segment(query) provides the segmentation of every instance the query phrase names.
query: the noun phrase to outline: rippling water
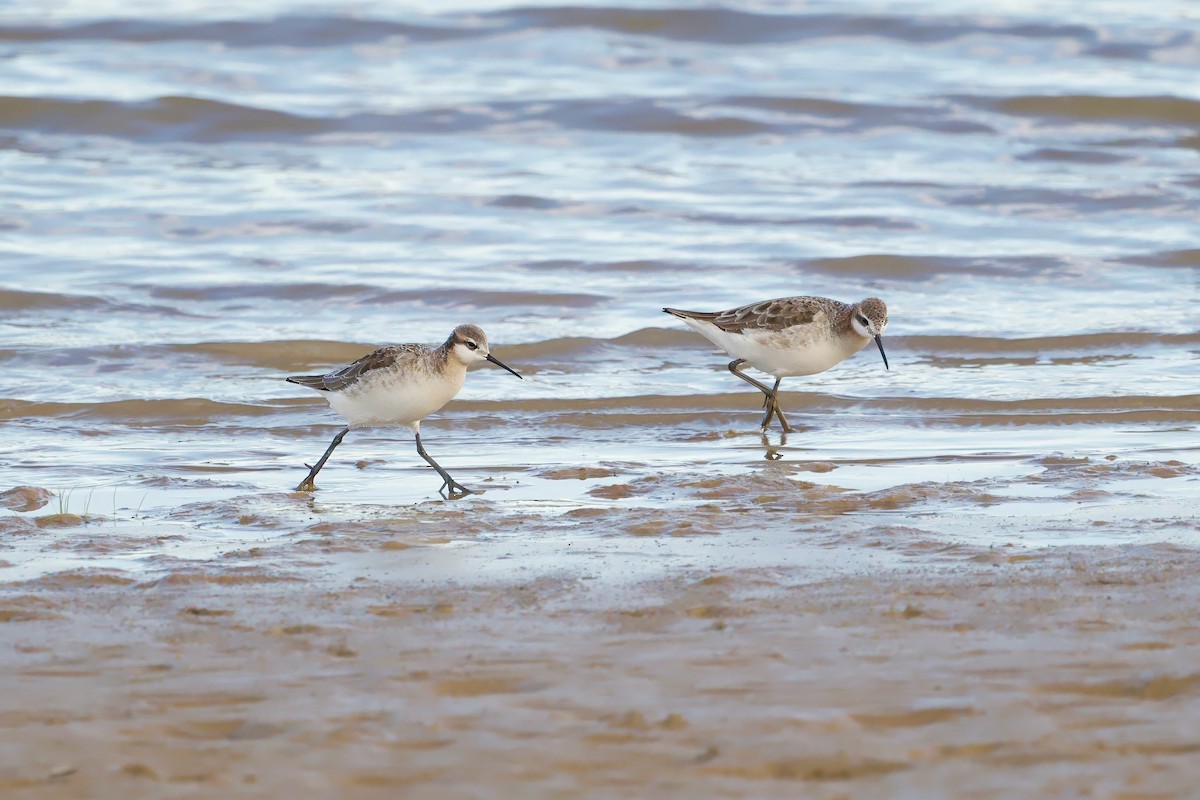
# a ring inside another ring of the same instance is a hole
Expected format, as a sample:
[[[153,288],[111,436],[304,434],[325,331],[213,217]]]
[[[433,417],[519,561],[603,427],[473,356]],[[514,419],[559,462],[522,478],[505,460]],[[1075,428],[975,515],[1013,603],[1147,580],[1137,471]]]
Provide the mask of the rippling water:
[[[479,323],[525,382],[493,369],[474,372],[460,398],[425,424],[426,446],[464,484],[490,490],[453,505],[496,533],[577,531],[581,509],[609,509],[603,530],[620,529],[642,508],[685,514],[749,501],[855,526],[898,521],[981,542],[1196,540],[1200,417],[1200,251],[1196,235],[1200,169],[1200,13],[1192,2],[993,4],[984,15],[971,3],[750,3],[722,6],[359,3],[337,11],[324,4],[278,0],[232,17],[227,4],[74,2],[0,10],[0,425],[4,486],[41,486],[56,494],[41,510],[7,512],[9,575],[50,569],[38,524],[61,536],[106,525],[130,534],[122,546],[61,548],[52,564],[154,565],[308,528],[314,517],[351,522],[394,505],[436,500],[437,478],[419,462],[405,431],[354,433],[324,472],[316,506],[289,491],[338,426],[337,417],[282,376],[344,363],[383,343],[442,340],[458,322]],[[784,408],[800,433],[758,435],[759,399],[725,371],[726,358],[660,312],[662,305],[716,309],[791,293],[888,300],[890,372],[867,352],[815,378],[786,380]]]

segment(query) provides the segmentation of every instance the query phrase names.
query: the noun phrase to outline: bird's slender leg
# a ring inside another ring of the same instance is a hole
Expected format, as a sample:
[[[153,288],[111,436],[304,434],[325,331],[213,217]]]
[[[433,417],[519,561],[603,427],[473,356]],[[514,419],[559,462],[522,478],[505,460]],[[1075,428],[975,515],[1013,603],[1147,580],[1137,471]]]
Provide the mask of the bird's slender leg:
[[[781,380],[782,379],[778,377],[767,399],[768,409],[762,423],[762,427],[765,431],[769,426],[772,415],[777,416],[785,433],[793,432],[794,430],[787,421],[779,407],[778,398],[778,391]]]
[[[321,458],[315,465],[309,466],[310,471],[306,478],[296,487],[296,491],[313,491],[316,489],[314,481],[317,474],[322,468],[336,447],[341,443],[344,436],[349,432],[350,428],[348,427],[337,434]]]
[[[769,399],[772,392],[766,385],[741,372],[738,368],[741,364],[745,363],[745,359],[737,359],[729,363],[728,368],[731,373],[754,386],[764,393]]]
[[[447,490],[449,496],[471,494],[472,492],[455,481],[425,450],[422,444],[419,431],[414,431],[416,446],[418,452],[425,461],[436,470],[443,479],[444,482],[438,493],[441,493],[443,489]]]
[[[764,384],[741,372],[738,368],[741,364],[745,363],[745,359],[738,359],[731,362],[728,366],[730,372],[754,386],[764,393],[764,407],[768,410],[760,426],[764,429],[768,429],[772,415],[778,417],[784,432],[794,432],[793,428],[789,425],[778,406],[777,393],[781,378],[777,378],[773,388],[769,388]]]

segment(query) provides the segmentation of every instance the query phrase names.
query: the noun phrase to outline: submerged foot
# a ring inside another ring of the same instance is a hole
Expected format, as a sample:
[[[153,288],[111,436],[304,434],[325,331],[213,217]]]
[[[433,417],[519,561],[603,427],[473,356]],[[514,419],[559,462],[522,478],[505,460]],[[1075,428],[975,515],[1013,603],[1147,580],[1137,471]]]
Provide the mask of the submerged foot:
[[[438,492],[448,499],[457,499],[470,494],[475,493],[455,481],[448,481],[443,483]]]
[[[780,423],[781,428],[784,433],[790,433],[794,432],[794,428],[789,424],[779,407],[777,397],[772,397],[769,404],[767,412],[764,417],[761,424],[761,429],[764,434],[768,431],[772,417],[777,417]]]

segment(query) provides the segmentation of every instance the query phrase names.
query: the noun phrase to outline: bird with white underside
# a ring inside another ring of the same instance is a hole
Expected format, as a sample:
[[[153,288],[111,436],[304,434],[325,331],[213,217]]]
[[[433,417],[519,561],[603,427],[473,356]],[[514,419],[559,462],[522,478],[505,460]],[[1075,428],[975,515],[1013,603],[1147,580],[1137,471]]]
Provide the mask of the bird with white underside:
[[[881,338],[888,324],[887,306],[880,298],[868,298],[851,305],[823,297],[797,296],[765,301],[719,312],[697,312],[668,308],[662,309],[681,320],[734,358],[728,366],[730,372],[764,392],[766,413],[760,426],[766,431],[775,415],[786,433],[793,431],[779,407],[778,392],[782,377],[813,375],[825,371],[857,352],[873,340],[882,356],[885,368],[889,369]],[[743,364],[775,377],[774,386],[770,387],[740,371]]]
[[[312,465],[306,478],[296,487],[297,491],[315,491],[315,477],[348,432],[362,428],[405,425],[413,432],[418,454],[444,479],[439,491],[454,497],[472,493],[449,475],[423,448],[419,429],[421,420],[440,409],[458,394],[464,384],[468,366],[486,361],[498,365],[520,379],[520,374],[491,355],[486,334],[476,325],[463,324],[457,327],[443,344],[435,348],[420,344],[405,344],[382,347],[346,366],[322,375],[290,376],[286,380],[324,393],[331,407],[346,419],[348,425],[336,435],[319,461]]]

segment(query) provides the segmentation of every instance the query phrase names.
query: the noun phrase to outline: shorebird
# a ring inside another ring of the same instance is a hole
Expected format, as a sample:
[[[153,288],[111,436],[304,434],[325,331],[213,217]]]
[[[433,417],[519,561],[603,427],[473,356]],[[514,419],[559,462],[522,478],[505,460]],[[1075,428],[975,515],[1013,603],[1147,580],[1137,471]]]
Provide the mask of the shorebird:
[[[883,358],[885,369],[889,369],[881,338],[888,321],[886,304],[880,298],[868,298],[852,305],[821,297],[799,296],[764,301],[729,310],[716,312],[695,312],[669,308],[662,310],[680,319],[734,358],[728,366],[730,372],[759,389],[765,396],[763,407],[767,409],[761,425],[765,432],[773,416],[777,416],[785,433],[793,430],[779,408],[778,391],[782,377],[810,375],[823,372],[857,352],[873,339]],[[770,387],[741,372],[739,368],[743,363],[775,377],[774,387]]]
[[[323,375],[289,376],[286,381],[324,392],[331,407],[346,419],[348,425],[336,435],[322,457],[310,469],[306,478],[296,487],[296,491],[314,491],[314,478],[347,433],[358,428],[406,425],[413,432],[418,453],[444,480],[439,490],[453,497],[469,494],[468,490],[452,478],[424,449],[419,430],[421,419],[441,408],[458,393],[464,384],[468,365],[488,360],[520,378],[520,374],[491,355],[486,335],[475,325],[464,324],[457,327],[443,344],[435,348],[419,344],[405,344],[383,347],[343,367]]]

